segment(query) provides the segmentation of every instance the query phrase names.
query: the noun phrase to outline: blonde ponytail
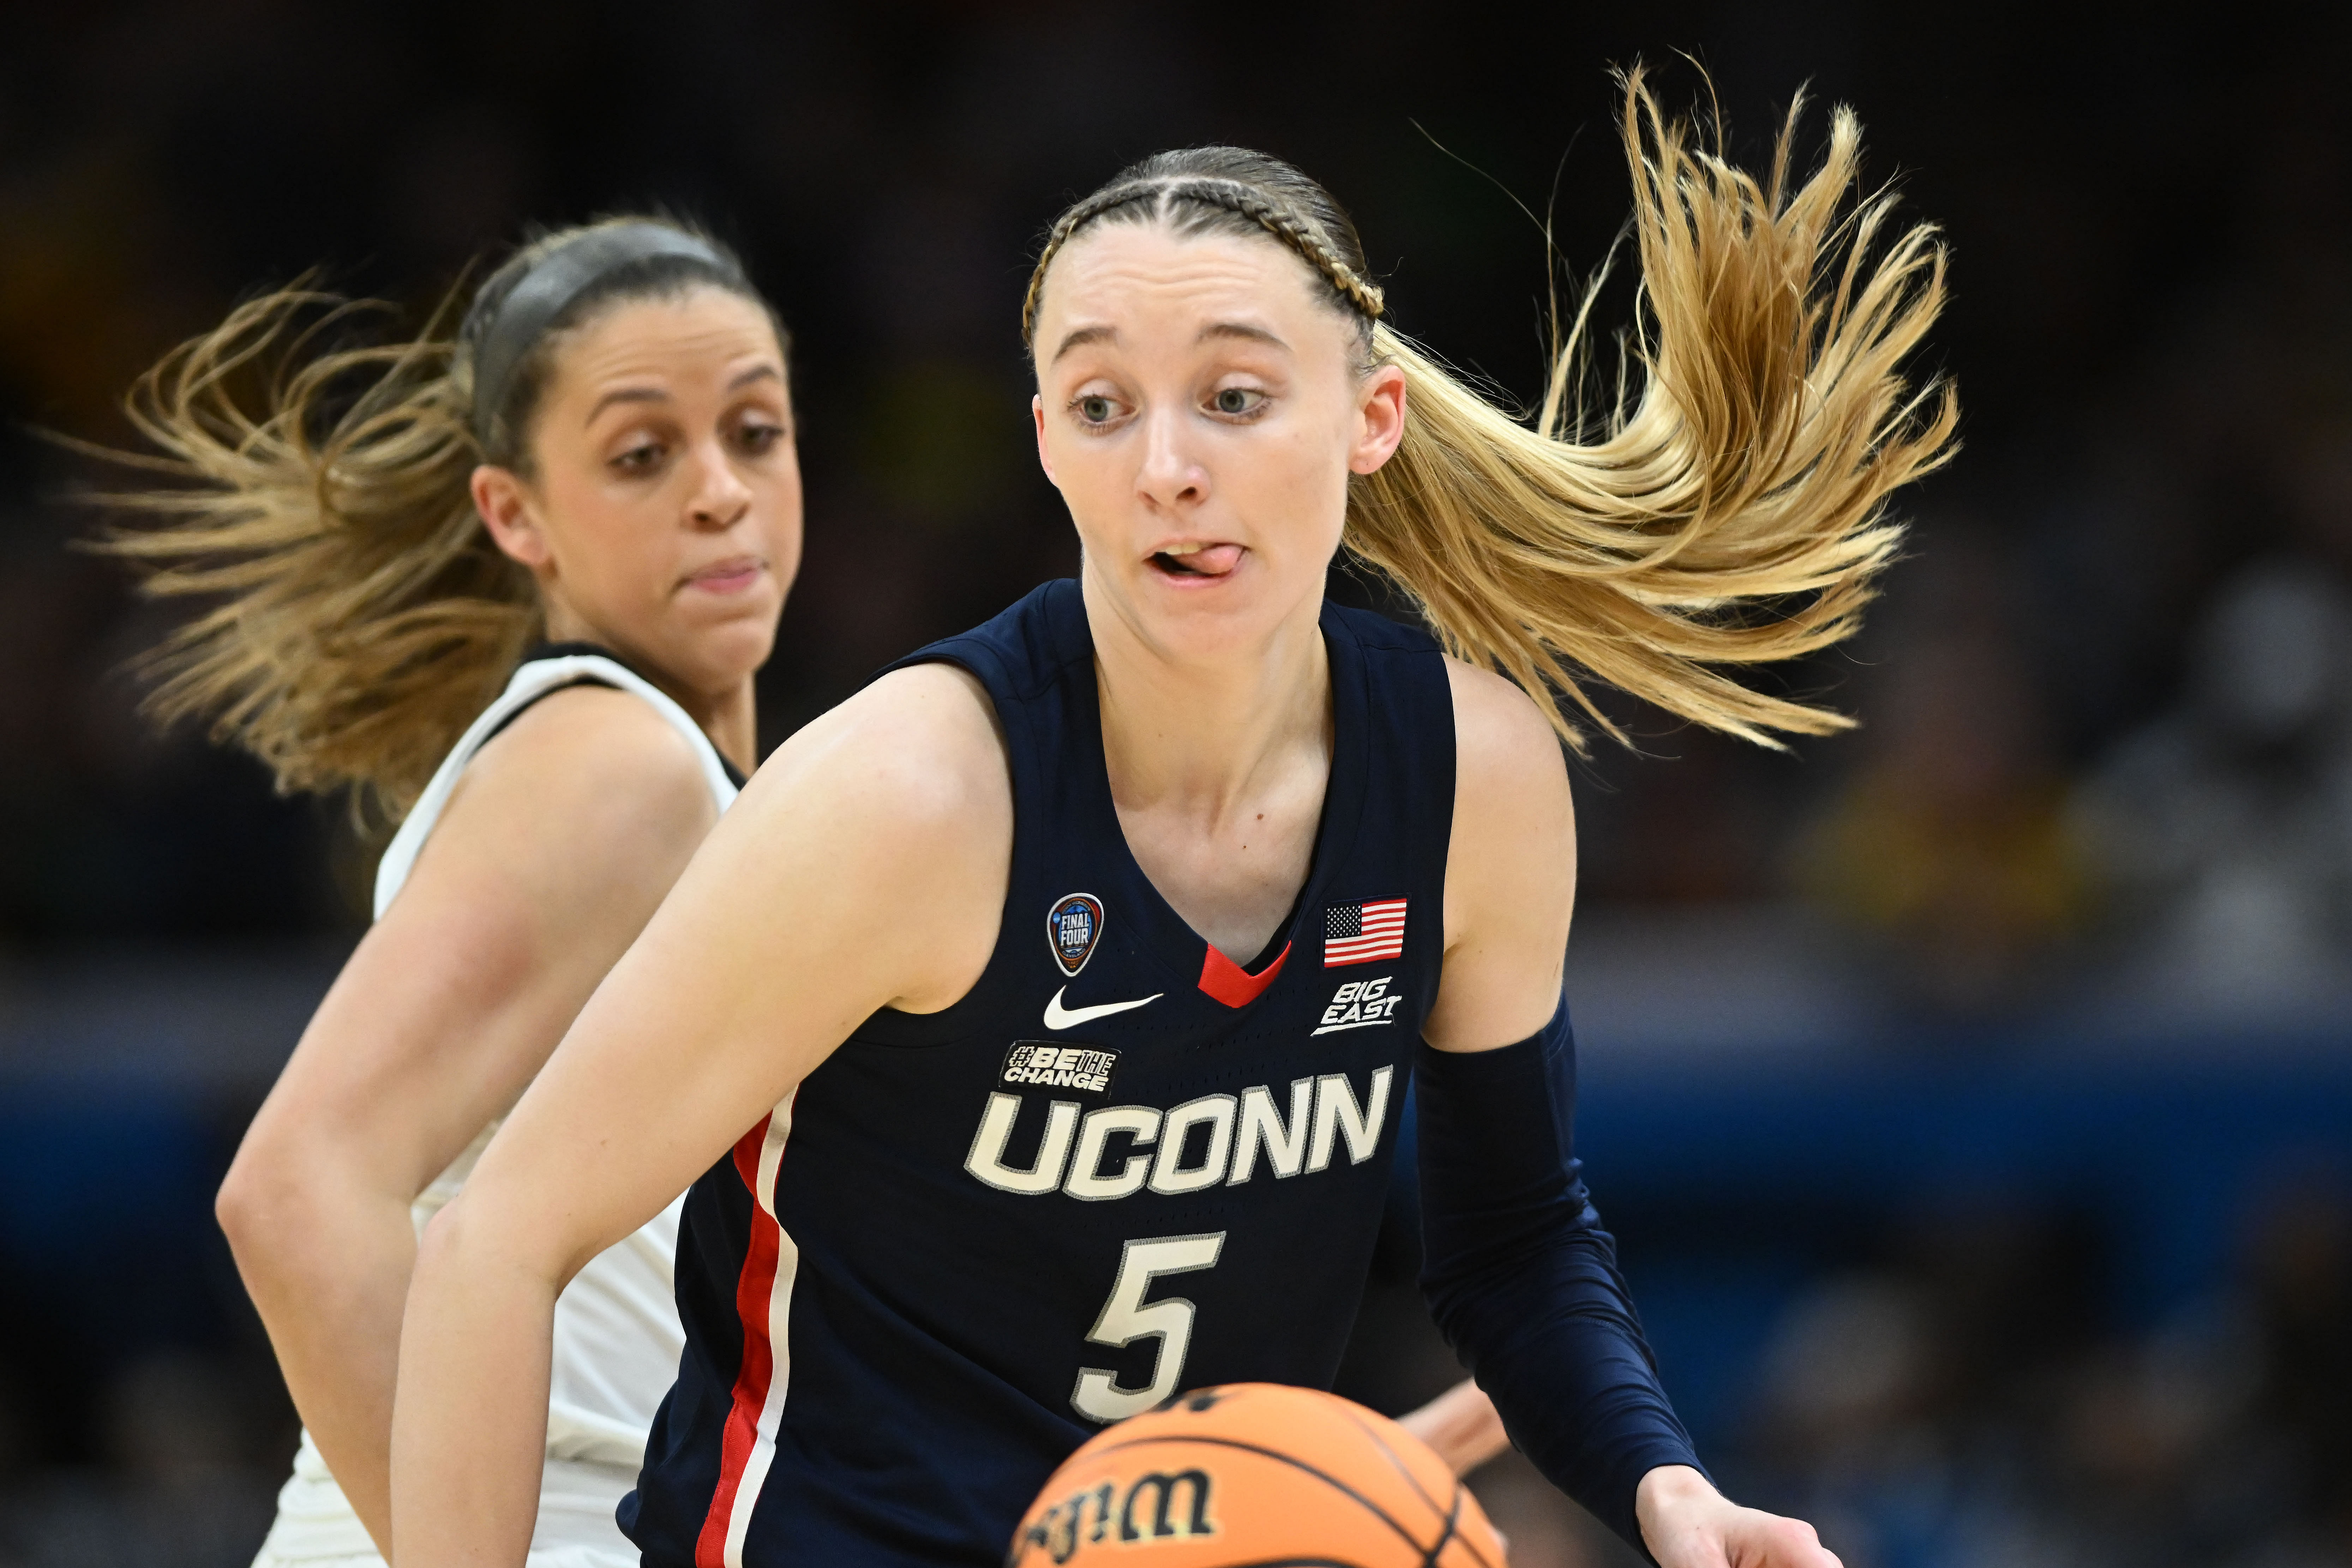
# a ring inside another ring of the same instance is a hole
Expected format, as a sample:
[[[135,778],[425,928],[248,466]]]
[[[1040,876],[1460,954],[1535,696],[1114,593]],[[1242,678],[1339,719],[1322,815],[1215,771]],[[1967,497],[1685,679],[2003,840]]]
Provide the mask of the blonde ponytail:
[[[1054,255],[1089,222],[1172,222],[1182,232],[1259,233],[1288,247],[1327,283],[1328,302],[1358,321],[1364,365],[1397,364],[1408,384],[1403,443],[1382,468],[1351,480],[1343,547],[1397,583],[1455,657],[1504,672],[1536,698],[1569,744],[1582,748],[1569,704],[1622,741],[1580,681],[1592,676],[1688,720],[1771,746],[1773,731],[1820,734],[1851,726],[1844,715],[1749,689],[1724,669],[1801,658],[1850,636],[1902,536],[1884,512],[1888,494],[1949,458],[1958,411],[1948,384],[1910,388],[1897,369],[1944,305],[1944,252],[1923,225],[1880,247],[1893,202],[1883,194],[1840,216],[1858,168],[1859,128],[1851,111],[1836,110],[1823,165],[1793,191],[1789,174],[1800,104],[1793,105],[1762,185],[1680,122],[1664,115],[1638,68],[1625,75],[1622,134],[1634,184],[1633,235],[1643,273],[1629,356],[1641,374],[1639,402],[1593,418],[1580,403],[1591,295],[1555,357],[1543,406],[1528,424],[1513,418],[1389,325],[1352,223],[1326,190],[1288,163],[1244,149],[1211,146],[1162,153],[1132,167],[1066,213],[1045,237],[1024,315],[1027,330]]]
[[[363,306],[297,287],[241,304],[219,327],[179,347],[138,383],[126,405],[134,426],[161,456],[113,456],[174,482],[96,499],[156,525],[116,527],[102,547],[142,566],[148,595],[213,601],[146,659],[160,679],[147,703],[158,719],[209,718],[212,737],[241,745],[271,768],[282,792],[357,788],[361,805],[396,819],[414,799],[449,745],[494,695],[541,622],[530,574],[495,550],[470,501],[469,476],[483,456],[468,430],[469,392],[445,309],[417,341],[329,352],[286,368],[320,333],[341,331]],[[259,377],[261,414],[247,406]]]
[[[1556,356],[1544,405],[1531,426],[1510,418],[1401,334],[1374,326],[1373,356],[1405,372],[1408,411],[1404,441],[1386,466],[1351,485],[1346,547],[1404,587],[1455,656],[1505,672],[1540,700],[1572,744],[1577,735],[1556,694],[1564,693],[1607,733],[1622,738],[1578,682],[1580,669],[1685,719],[1769,745],[1771,730],[1818,734],[1851,726],[1848,717],[1747,689],[1717,668],[1800,658],[1850,636],[1901,535],[1883,513],[1888,493],[1949,458],[1958,410],[1949,384],[1912,391],[1896,370],[1944,304],[1944,255],[1925,226],[1910,228],[1872,262],[1892,199],[1879,196],[1840,223],[1842,199],[1855,179],[1860,130],[1851,111],[1837,110],[1823,166],[1792,193],[1787,189],[1796,105],[1762,186],[1664,117],[1637,70],[1628,75],[1622,132],[1633,176],[1644,329],[1633,346],[1645,383],[1638,405],[1610,416],[1594,445],[1577,441],[1586,420],[1574,395],[1585,316]]]

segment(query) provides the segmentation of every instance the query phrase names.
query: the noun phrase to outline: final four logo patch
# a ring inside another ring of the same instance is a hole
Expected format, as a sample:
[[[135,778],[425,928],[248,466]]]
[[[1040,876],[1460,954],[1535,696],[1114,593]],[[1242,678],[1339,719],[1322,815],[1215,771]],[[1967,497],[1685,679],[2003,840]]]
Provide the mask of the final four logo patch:
[[[1048,941],[1055,961],[1066,975],[1075,977],[1083,969],[1098,942],[1104,921],[1104,905],[1092,894],[1073,893],[1054,903],[1048,914]]]

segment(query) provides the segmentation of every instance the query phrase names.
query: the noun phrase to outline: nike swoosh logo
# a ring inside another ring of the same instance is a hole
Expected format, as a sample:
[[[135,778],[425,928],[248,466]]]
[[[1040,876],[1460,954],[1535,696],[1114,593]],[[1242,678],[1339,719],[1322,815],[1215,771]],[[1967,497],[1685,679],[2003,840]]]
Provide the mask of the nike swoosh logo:
[[[1143,999],[1070,1008],[1062,1006],[1062,997],[1066,989],[1066,985],[1045,1006],[1043,1019],[1045,1028],[1057,1030],[1073,1027],[1092,1020],[1143,1006],[1160,998],[1165,994],[1156,994]]]

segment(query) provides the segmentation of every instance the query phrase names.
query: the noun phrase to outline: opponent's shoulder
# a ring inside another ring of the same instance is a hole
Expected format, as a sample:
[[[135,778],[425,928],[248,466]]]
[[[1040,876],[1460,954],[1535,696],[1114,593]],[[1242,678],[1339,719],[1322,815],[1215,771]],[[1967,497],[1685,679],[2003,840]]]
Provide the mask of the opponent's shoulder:
[[[1457,824],[1465,813],[1508,801],[1557,800],[1564,810],[1568,796],[1566,768],[1559,737],[1535,701],[1515,682],[1448,656],[1444,663],[1453,699],[1456,756]]]
[[[557,690],[533,703],[483,745],[467,766],[419,858],[416,874],[490,878],[519,896],[533,886],[566,898],[610,882],[671,875],[719,815],[694,743],[641,696],[612,688],[583,685]]]
[[[921,837],[1011,827],[1011,786],[1003,741],[993,704],[980,680],[955,665],[935,661],[893,670],[803,728],[775,752],[746,793],[744,804],[756,814],[793,801],[794,809],[836,809],[887,831]]]
[[[634,692],[591,682],[558,689],[532,702],[488,741],[467,768],[467,782],[478,794],[518,794],[537,799],[545,807],[571,798],[614,799],[635,810],[696,806],[709,800],[701,755],[694,742],[648,700]]]

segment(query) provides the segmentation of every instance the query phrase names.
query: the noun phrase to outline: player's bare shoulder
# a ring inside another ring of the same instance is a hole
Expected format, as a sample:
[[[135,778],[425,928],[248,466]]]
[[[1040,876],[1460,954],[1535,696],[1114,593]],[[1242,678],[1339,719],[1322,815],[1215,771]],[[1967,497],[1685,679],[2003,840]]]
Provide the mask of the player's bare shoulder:
[[[560,689],[532,703],[487,742],[468,764],[434,836],[474,837],[481,832],[542,831],[573,846],[609,845],[625,850],[627,841],[673,841],[690,848],[716,820],[718,813],[695,745],[647,701],[633,693],[592,683]]]
[[[803,809],[837,802],[855,820],[917,838],[1010,836],[1013,792],[993,704],[978,680],[953,665],[927,663],[890,672],[801,730],[775,752],[746,794],[742,808],[756,816],[789,796]]]
[[[1455,720],[1456,789],[1449,850],[1447,919],[1450,939],[1497,914],[1558,904],[1562,938],[1575,882],[1575,832],[1568,774],[1560,740],[1534,700],[1503,677],[1449,658],[1446,662]]]
[[[1499,810],[1516,820],[1526,813],[1539,817],[1570,812],[1568,778],[1559,739],[1536,702],[1511,680],[1450,657],[1445,660],[1455,719],[1457,843],[1466,816],[1474,823],[1486,813]]]
[[[1004,747],[992,703],[979,681],[952,666],[931,662],[892,672],[803,728],[771,755],[713,837],[713,847],[756,881],[771,860],[780,885],[824,868],[826,905],[843,921],[872,917],[894,934],[890,943],[921,958],[907,967],[892,1005],[916,1013],[947,1005],[976,982],[992,949],[1010,876],[1014,802]]]
[[[552,692],[523,710],[470,758],[390,906],[368,936],[372,947],[391,943],[411,965],[433,963],[497,991],[584,966],[598,973],[627,945],[718,819],[719,810],[694,744],[639,695],[605,687],[584,685]]]

